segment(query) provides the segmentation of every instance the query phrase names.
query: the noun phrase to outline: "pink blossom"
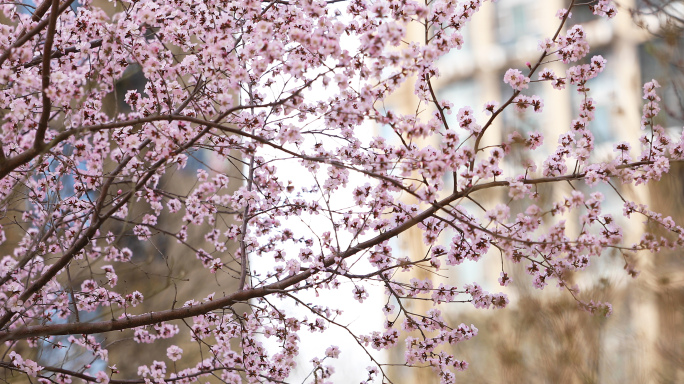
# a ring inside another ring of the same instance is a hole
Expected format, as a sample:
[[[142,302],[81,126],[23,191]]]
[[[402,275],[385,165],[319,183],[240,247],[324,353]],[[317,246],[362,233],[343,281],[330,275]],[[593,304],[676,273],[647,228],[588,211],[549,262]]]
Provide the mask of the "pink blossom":
[[[508,69],[504,76],[503,83],[509,84],[514,90],[519,91],[523,90],[528,88],[530,80],[528,77],[524,76],[520,70],[514,69]]]
[[[175,345],[173,345],[167,348],[167,355],[170,360],[175,361],[179,361],[182,356],[183,350],[179,347]]]

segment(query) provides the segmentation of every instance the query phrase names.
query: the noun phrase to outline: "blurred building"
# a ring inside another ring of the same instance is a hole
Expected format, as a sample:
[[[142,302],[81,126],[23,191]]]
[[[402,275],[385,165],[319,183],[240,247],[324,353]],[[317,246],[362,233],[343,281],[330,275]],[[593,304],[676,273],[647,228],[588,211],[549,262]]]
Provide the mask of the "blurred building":
[[[491,292],[506,292],[512,302],[506,310],[477,310],[467,304],[453,304],[442,308],[453,325],[474,323],[480,330],[478,337],[455,346],[455,356],[470,363],[469,370],[456,374],[458,383],[684,383],[684,261],[679,252],[663,252],[656,255],[640,254],[636,263],[641,274],[635,281],[623,270],[624,260],[621,255],[607,251],[598,259],[594,259],[588,272],[570,278],[582,288],[584,298],[611,302],[615,310],[610,318],[594,317],[577,309],[577,303],[568,293],[549,286],[544,291],[534,290],[520,264],[506,263],[505,268],[516,282],[508,287],[500,287],[497,281],[501,268],[500,255],[488,255],[477,263],[462,263],[449,276],[430,275],[434,280],[461,287],[475,281]],[[628,9],[639,6],[634,0],[619,1],[621,12],[611,20],[594,16],[586,5],[574,7],[568,26],[582,22],[592,48],[589,57],[601,54],[607,61],[607,68],[601,75],[589,81],[590,95],[596,102],[595,120],[589,125],[596,139],[595,160],[612,157],[614,143],[628,140],[638,149],[643,83],[655,77],[664,86],[660,93],[668,110],[681,113],[683,109],[674,79],[682,77],[679,55],[680,36],[655,35],[636,27]],[[453,102],[455,111],[468,104],[475,111],[481,124],[486,120],[483,110],[486,102],[507,100],[514,91],[502,79],[507,68],[519,68],[526,74],[525,62],[535,63],[541,54],[537,49],[539,39],[553,36],[560,22],[555,13],[569,4],[562,0],[501,0],[494,4],[486,3],[463,31],[465,42],[462,49],[450,52],[439,60],[438,97]],[[558,135],[568,129],[579,108],[580,100],[574,86],[562,92],[553,89],[549,83],[532,83],[523,94],[540,96],[544,101],[544,114],[519,114],[510,107],[485,134],[485,145],[499,143],[511,132],[542,131],[545,137],[544,146],[534,152],[509,156],[504,166],[507,173],[521,173],[520,163],[525,159],[539,165],[556,148]],[[684,167],[674,164],[670,175],[646,188],[619,187],[620,194],[674,218],[680,224],[684,222]],[[394,367],[389,377],[401,377],[400,383],[438,383],[439,379],[431,370]],[[388,101],[389,108],[405,113],[414,113],[417,103],[412,86],[406,86]],[[403,250],[414,258],[429,252],[417,230],[398,239]],[[606,197],[603,208],[619,220],[622,216],[622,202],[610,186],[596,186]],[[570,193],[570,185],[559,185],[540,187],[540,194],[554,201]],[[680,137],[682,117],[661,113],[661,124],[669,128],[674,136]],[[645,228],[641,222],[625,222],[625,242],[635,242]],[[508,202],[505,190],[480,195],[489,210],[498,202]],[[533,78],[545,67],[564,74],[567,67],[558,61],[542,65]],[[511,202],[511,212],[520,212],[529,200]],[[651,32],[665,30],[655,17],[649,21]],[[393,363],[402,362],[403,351],[399,348],[390,354]],[[572,217],[567,217],[569,234],[578,229]],[[451,126],[457,126],[456,112],[446,117]],[[586,192],[591,191],[581,181],[573,185]],[[419,278],[429,277],[427,272],[416,269]],[[450,240],[447,232],[440,241],[446,246]]]

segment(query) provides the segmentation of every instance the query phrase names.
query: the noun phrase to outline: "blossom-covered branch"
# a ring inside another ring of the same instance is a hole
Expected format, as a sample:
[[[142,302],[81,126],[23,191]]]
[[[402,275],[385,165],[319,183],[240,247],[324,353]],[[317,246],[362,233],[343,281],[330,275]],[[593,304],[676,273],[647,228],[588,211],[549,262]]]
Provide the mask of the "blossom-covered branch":
[[[451,304],[500,309],[510,302],[504,292],[489,292],[477,281],[458,286],[438,276],[441,270],[457,270],[464,261],[500,257],[499,284],[506,287],[513,279],[508,266],[519,264],[536,289],[555,283],[590,313],[610,314],[611,305],[581,296],[568,276],[582,271],[607,249],[622,253],[628,274],[635,277],[634,254],[684,246],[684,230],[671,219],[625,197],[619,185],[641,185],[661,178],[672,162],[684,159],[684,143],[659,125],[660,99],[656,80],[645,84],[640,139],[615,143],[612,157],[595,155],[595,104],[589,84],[611,64],[599,55],[592,55],[583,25],[572,25],[572,9],[588,7],[598,16],[612,18],[617,11],[611,0],[573,1],[558,11],[555,32],[539,42],[539,59],[505,71],[508,96],[482,105],[456,105],[439,92],[440,59],[465,45],[463,31],[482,7],[494,6],[485,0],[268,1],[246,0],[119,0],[107,8],[94,1],[45,1],[33,9],[14,1],[0,6],[8,22],[0,27],[0,142],[0,338],[6,347],[0,367],[48,382],[68,384],[72,378],[101,383],[194,382],[212,375],[225,382],[289,382],[303,343],[299,334],[339,328],[368,359],[367,381],[390,379],[384,358],[374,353],[406,343],[403,366],[432,368],[445,384],[468,366],[450,347],[474,338],[479,332],[475,325],[453,324],[442,311]],[[559,134],[498,130],[505,112],[544,114],[544,98],[530,92],[530,83],[548,84],[550,92],[577,92],[578,113]],[[344,298],[362,303],[386,319],[367,333],[344,322]],[[304,371],[315,384],[331,379],[335,369],[327,364],[345,349],[329,343]],[[633,242],[622,231],[631,220],[644,220],[659,227]],[[595,188],[608,185],[622,204],[624,221],[602,206],[607,197]],[[393,240],[418,232],[426,248],[407,255]],[[412,108],[388,108],[407,89],[413,89]],[[569,192],[540,197],[543,185],[569,185]],[[133,362],[125,351],[134,348],[151,361]],[[478,123],[480,110],[490,117]]]

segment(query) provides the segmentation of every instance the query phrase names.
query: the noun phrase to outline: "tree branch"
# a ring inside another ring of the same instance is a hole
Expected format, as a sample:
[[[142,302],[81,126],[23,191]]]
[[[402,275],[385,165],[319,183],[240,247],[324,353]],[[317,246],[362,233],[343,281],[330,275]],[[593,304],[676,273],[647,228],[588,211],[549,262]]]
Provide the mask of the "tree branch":
[[[52,104],[47,92],[50,85],[50,55],[56,30],[56,26],[58,15],[59,0],[52,0],[52,11],[49,18],[49,23],[44,44],[44,50],[42,64],[42,71],[41,75],[42,81],[42,110],[35,136],[34,143],[34,147],[38,149],[42,148],[45,135],[47,129],[50,116],[50,112]]]
[[[13,50],[21,46],[27,42],[36,35],[40,33],[49,23],[51,19],[46,19],[41,21],[32,29],[26,33],[22,33],[20,38],[19,38],[11,45],[6,50],[0,57],[0,68],[10,56]],[[75,0],[68,0],[59,8],[59,10],[56,14],[60,14],[70,7]]]

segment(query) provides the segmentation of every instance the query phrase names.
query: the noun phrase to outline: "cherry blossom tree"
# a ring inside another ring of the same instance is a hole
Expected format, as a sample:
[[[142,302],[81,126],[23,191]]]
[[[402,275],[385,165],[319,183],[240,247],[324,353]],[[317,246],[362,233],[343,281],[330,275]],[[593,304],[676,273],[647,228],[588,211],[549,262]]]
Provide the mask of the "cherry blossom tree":
[[[572,1],[557,14],[558,29],[540,42],[538,60],[509,69],[501,80],[510,86],[510,97],[482,105],[456,105],[436,93],[437,59],[464,44],[462,30],[482,7],[493,6],[484,0],[350,0],[345,2],[316,0],[118,0],[101,8],[92,0],[46,0],[33,7],[12,0],[1,4],[5,19],[0,36],[0,103],[2,110],[0,160],[1,261],[0,266],[0,338],[3,342],[2,365],[6,376],[63,384],[77,380],[102,383],[193,382],[211,377],[226,382],[287,382],[298,363],[315,383],[335,381],[328,362],[346,351],[332,344],[313,362],[299,362],[300,334],[340,328],[369,355],[368,382],[388,380],[385,362],[372,352],[405,343],[405,366],[432,368],[445,384],[469,365],[448,347],[477,336],[476,325],[450,324],[441,314],[446,305],[473,305],[477,308],[504,308],[509,301],[505,294],[485,291],[477,281],[460,287],[407,276],[412,269],[440,273],[489,254],[502,259],[499,283],[504,287],[512,280],[502,261],[524,265],[535,288],[556,285],[587,311],[608,316],[611,304],[583,298],[567,277],[583,270],[607,249],[623,255],[627,273],[636,277],[635,255],[683,245],[684,231],[673,221],[615,192],[624,205],[623,215],[666,232],[647,233],[632,243],[624,239],[620,221],[602,210],[603,194],[576,190],[566,196],[540,197],[539,187],[550,184],[641,185],[660,178],[672,161],[684,158],[684,143],[657,124],[660,99],[656,80],[644,85],[640,140],[615,143],[612,159],[593,157],[594,104],[590,84],[611,63],[591,53],[583,27],[572,23],[572,9],[582,6],[611,19],[617,10],[610,0]],[[548,83],[558,92],[579,93],[579,113],[557,138],[541,132],[515,132],[499,138],[492,128],[507,107],[523,113],[543,113],[544,99],[527,91],[531,82]],[[373,332],[360,334],[338,320],[344,311],[330,297],[350,297],[364,303],[373,293],[370,286],[383,286],[385,307],[368,308],[386,315]],[[421,106],[411,114],[385,108],[384,101],[405,84],[413,88]],[[404,255],[391,241],[416,227],[431,250],[425,255]],[[149,253],[167,268],[162,283],[135,290],[134,272],[151,279],[161,273],[143,262]],[[125,368],[112,351],[120,346],[129,354],[150,343],[149,361]],[[505,165],[506,157],[541,150],[550,143],[555,148],[543,162]],[[144,89],[121,89],[118,84],[138,68],[144,78]],[[393,140],[367,133],[380,126],[389,128]],[[481,201],[484,193],[501,190],[502,201]],[[555,60],[568,65],[565,74],[547,68]],[[409,25],[424,30],[419,39],[406,33]],[[569,219],[579,222],[576,234],[565,229]],[[508,202],[524,201],[525,209],[517,213]],[[429,302],[429,310],[417,310],[410,302]],[[287,311],[294,304],[306,310],[306,315]],[[78,359],[67,353],[76,350],[85,352]],[[481,109],[489,118],[477,121]],[[448,243],[437,241],[448,231]],[[458,126],[448,123],[453,112]]]

